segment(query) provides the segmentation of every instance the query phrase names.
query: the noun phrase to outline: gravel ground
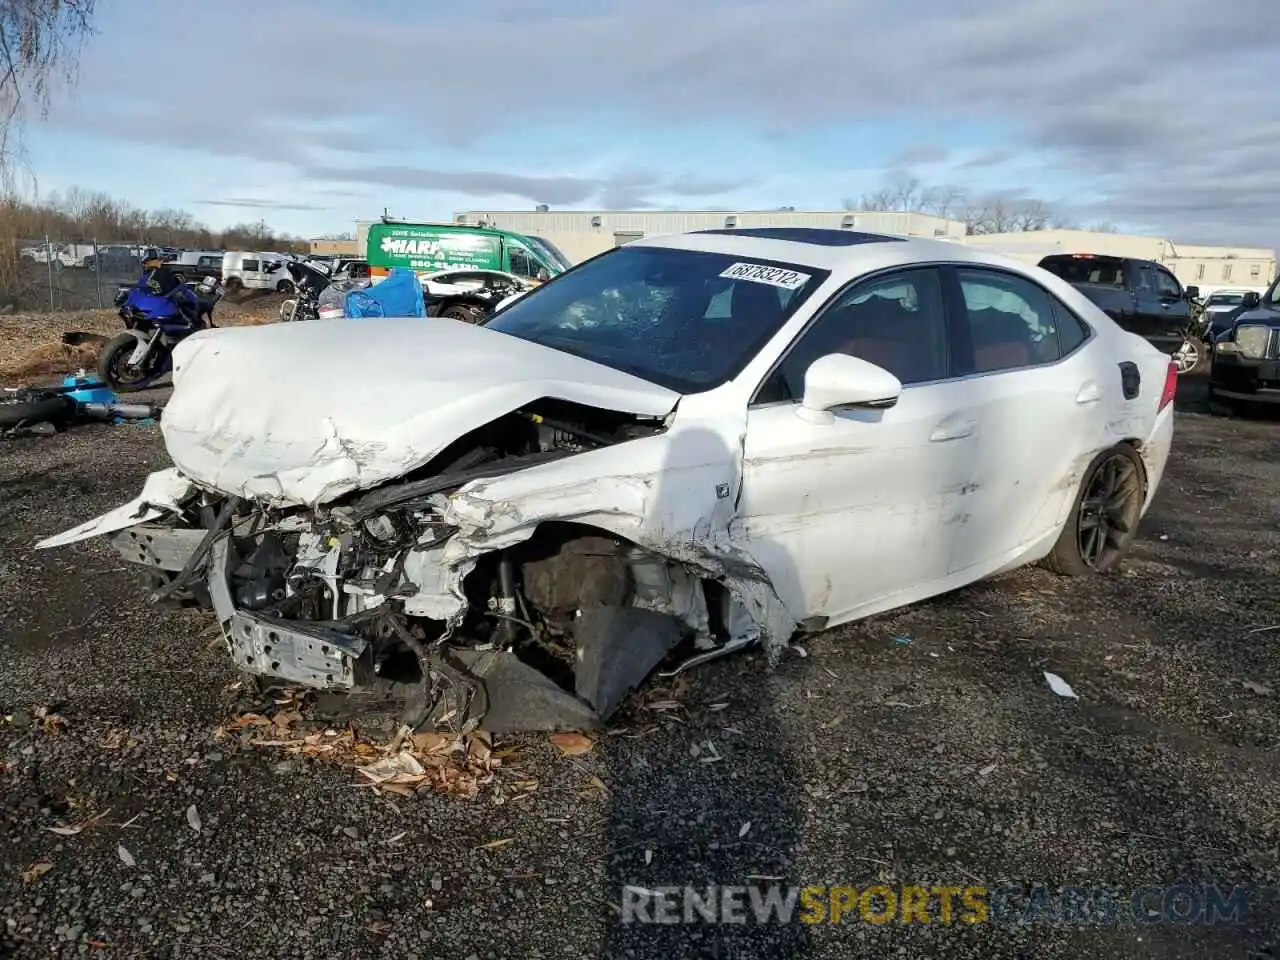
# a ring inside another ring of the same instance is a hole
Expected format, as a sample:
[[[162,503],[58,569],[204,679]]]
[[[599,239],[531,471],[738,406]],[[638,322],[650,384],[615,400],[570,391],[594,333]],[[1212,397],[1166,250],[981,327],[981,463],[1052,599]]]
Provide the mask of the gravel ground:
[[[1275,652],[1279,622],[1280,487],[1277,422],[1210,419],[1181,397],[1174,455],[1165,483],[1122,574],[1070,582],[1032,568],[816,638],[770,671],[759,655],[738,656],[698,670],[674,695],[680,710],[635,712],[588,755],[563,758],[544,737],[516,738],[503,782],[537,780],[538,790],[518,803],[427,794],[393,801],[356,788],[351,771],[212,736],[235,707],[231,671],[203,615],[148,610],[134,575],[101,543],[36,555],[30,543],[126,500],[165,456],[154,427],[97,427],[0,446],[0,712],[12,715],[0,733],[0,956],[556,958],[615,957],[1273,957],[1280,948],[1280,913],[1267,891],[1253,890],[1243,921],[1202,924],[939,923],[876,923],[658,926],[621,923],[622,885],[746,884],[763,875],[792,884],[1116,887],[1124,900],[1143,885],[1280,885],[1277,812],[1280,662]],[[109,810],[102,822],[72,837],[46,829]],[[1044,669],[1066,677],[1081,699],[1060,699],[1046,687]],[[39,708],[55,711],[66,725],[50,732]],[[184,813],[193,804],[202,824],[196,833]],[[41,877],[22,877],[33,864],[51,865]]]

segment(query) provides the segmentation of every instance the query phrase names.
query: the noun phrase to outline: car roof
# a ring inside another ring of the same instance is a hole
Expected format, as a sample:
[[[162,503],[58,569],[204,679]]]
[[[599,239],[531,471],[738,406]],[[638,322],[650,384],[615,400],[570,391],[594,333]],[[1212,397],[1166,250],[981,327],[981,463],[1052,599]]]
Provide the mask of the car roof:
[[[1011,257],[952,241],[866,233],[856,231],[793,227],[789,228],[744,228],[701,231],[641,238],[630,242],[626,247],[659,247],[725,254],[823,269],[841,276],[855,276],[870,271],[894,266],[931,262],[968,262],[1000,267],[1030,276],[1040,269]]]

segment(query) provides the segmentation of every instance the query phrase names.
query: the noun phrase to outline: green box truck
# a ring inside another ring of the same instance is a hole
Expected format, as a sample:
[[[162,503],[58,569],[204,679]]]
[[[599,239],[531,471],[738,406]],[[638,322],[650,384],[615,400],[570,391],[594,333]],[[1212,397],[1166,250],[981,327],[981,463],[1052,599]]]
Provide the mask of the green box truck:
[[[413,270],[421,277],[446,270],[467,269],[504,271],[534,282],[545,282],[568,269],[570,264],[559,250],[546,239],[491,228],[459,224],[411,223],[385,219],[368,226],[366,254],[371,274],[375,279],[386,276],[393,267],[405,267]]]

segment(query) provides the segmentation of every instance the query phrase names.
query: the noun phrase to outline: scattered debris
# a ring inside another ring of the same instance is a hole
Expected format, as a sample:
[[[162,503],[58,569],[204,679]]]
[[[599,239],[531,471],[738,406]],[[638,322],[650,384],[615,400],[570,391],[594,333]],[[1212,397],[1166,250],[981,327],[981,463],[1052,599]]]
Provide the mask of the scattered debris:
[[[194,803],[186,808],[186,819],[190,827],[198,834],[202,832],[202,823]]]
[[[495,849],[511,843],[514,838],[503,838],[486,843],[479,846],[475,849],[488,850]]]
[[[718,762],[724,759],[717,749],[712,741],[708,739],[693,745],[691,752],[693,756],[697,757],[703,763],[713,763]]]
[[[117,853],[120,859],[127,867],[131,868],[136,867],[136,861],[130,852],[121,843],[117,847]]]
[[[1061,697],[1075,699],[1080,699],[1068,683],[1059,676],[1048,671],[1044,671],[1044,677],[1048,684],[1052,692]]]
[[[738,835],[739,839],[744,838],[750,831],[753,824],[749,821],[743,823],[739,830]]]
[[[372,782],[374,786],[405,795],[411,794],[428,779],[425,768],[411,752],[405,750],[393,756],[386,757],[364,766],[357,767],[357,772]]]
[[[53,864],[48,862],[36,862],[21,872],[21,877],[24,883],[33,883],[46,873],[53,868]]]
[[[272,716],[246,712],[215,729],[215,737],[239,731],[241,742],[248,746],[278,748],[297,756],[314,758],[354,769],[362,777],[361,784],[379,793],[410,796],[424,790],[475,799],[482,787],[496,785],[496,770],[516,755],[514,748],[495,751],[489,734],[481,729],[462,734],[444,731],[412,732],[409,727],[401,727],[389,742],[380,742],[359,732],[351,722],[343,729],[320,729],[313,723],[309,724],[299,708],[303,703],[286,692],[275,702],[287,708]],[[277,773],[289,773],[297,769],[289,760],[274,766]]]
[[[609,790],[602,780],[597,776],[591,776],[587,782],[584,792],[589,791],[598,791],[606,795],[610,794]]]
[[[552,743],[557,747],[563,756],[575,756],[590,753],[595,744],[594,740],[580,733],[555,733],[551,738]]]
[[[893,642],[895,645],[902,646],[913,644],[913,640],[910,636],[904,635],[900,635],[893,638]]]
[[[1273,692],[1273,688],[1267,685],[1251,680],[1244,680],[1242,683],[1243,689],[1261,696],[1270,696]]]
[[[996,770],[998,765],[993,763],[981,768],[978,772],[979,777],[986,777]]]
[[[84,820],[77,824],[69,826],[65,825],[45,828],[60,836],[75,836],[100,823],[109,815],[111,809],[107,809]]]
[[[35,706],[32,711],[32,716],[40,722],[40,727],[43,732],[50,735],[57,736],[67,724],[65,718],[45,706]]]

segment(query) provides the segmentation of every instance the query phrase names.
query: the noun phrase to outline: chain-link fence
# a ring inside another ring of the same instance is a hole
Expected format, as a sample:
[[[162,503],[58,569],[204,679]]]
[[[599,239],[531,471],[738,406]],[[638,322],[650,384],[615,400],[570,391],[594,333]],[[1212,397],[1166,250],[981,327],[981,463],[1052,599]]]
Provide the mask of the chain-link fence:
[[[13,240],[0,245],[0,309],[7,311],[71,311],[110,307],[119,284],[134,282],[140,275],[148,247],[137,241],[115,241],[38,237]]]

